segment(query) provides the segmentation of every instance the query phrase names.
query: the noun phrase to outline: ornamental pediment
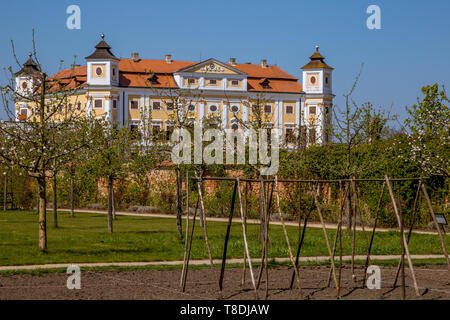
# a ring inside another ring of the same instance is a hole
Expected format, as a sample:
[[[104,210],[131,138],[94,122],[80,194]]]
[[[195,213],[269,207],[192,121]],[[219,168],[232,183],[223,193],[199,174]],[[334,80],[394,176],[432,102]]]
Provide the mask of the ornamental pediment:
[[[178,70],[178,72],[200,73],[213,74],[226,74],[241,75],[245,75],[247,74],[215,59],[209,59],[183,69]]]

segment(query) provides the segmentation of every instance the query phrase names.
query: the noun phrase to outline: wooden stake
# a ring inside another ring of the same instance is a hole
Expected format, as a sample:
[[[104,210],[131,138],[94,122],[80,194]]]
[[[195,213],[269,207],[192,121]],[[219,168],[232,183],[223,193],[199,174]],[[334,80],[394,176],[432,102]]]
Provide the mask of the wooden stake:
[[[402,241],[402,245],[404,246],[405,252],[407,256],[409,266],[412,276],[414,286],[416,295],[420,297],[420,294],[417,283],[409,250],[404,233],[402,233],[402,220],[399,212],[397,206],[396,202],[390,181],[388,176],[386,174],[385,178],[387,187],[388,187],[389,192],[394,210],[395,213],[397,218],[400,229]]]
[[[381,204],[385,189],[385,182],[383,182],[380,194],[378,201],[376,210],[374,223],[368,248],[367,253],[367,255],[364,270],[364,276],[363,283],[367,282],[366,281],[367,273],[367,269],[370,262],[370,256],[374,237],[376,230],[378,220],[379,216],[379,212],[381,208]]]
[[[314,199],[322,226],[324,236],[329,254],[332,271],[333,277],[337,291],[339,297],[340,287],[336,276],[334,258],[332,258],[332,253],[328,237],[324,220],[321,211],[319,202],[317,196],[317,191],[312,188]]]
[[[188,246],[188,242],[189,236],[188,238],[189,232],[189,174],[190,173],[186,172],[186,211],[187,209],[186,216],[185,239],[184,260],[182,272],[182,275],[180,279],[180,286],[182,286],[184,272],[186,265],[187,250]]]
[[[274,179],[275,180],[276,196],[276,200],[278,211],[282,225],[285,238],[288,248],[289,253],[289,257],[290,259],[296,275],[296,280],[297,286],[300,292],[300,294],[302,293],[299,274],[293,255],[287,231],[283,216],[281,212],[280,203],[279,190],[277,174]]]
[[[255,293],[255,298],[258,299],[257,291],[256,286],[251,260],[251,258],[249,252],[247,239],[246,230],[247,230],[246,225],[246,221],[244,215],[242,202],[242,198],[240,188],[240,181],[238,176],[236,179],[237,183],[237,187],[239,199],[240,211],[242,223],[243,233],[244,245],[245,247],[246,257],[248,257],[248,261],[251,279],[252,283]]]
[[[420,195],[422,181],[419,181],[418,187],[417,189],[415,198],[413,206],[411,221],[410,227],[409,229],[407,241],[408,245],[409,245],[410,238],[412,233],[412,230],[414,225],[418,200]],[[396,287],[401,267],[401,261],[400,261],[397,268],[395,277],[393,285],[394,289]]]
[[[228,222],[227,229],[225,237],[224,247],[222,261],[220,276],[219,281],[219,286],[220,292],[222,292],[223,286],[223,281],[226,263],[227,249],[228,242],[231,229],[232,220],[234,211],[235,202],[237,187],[237,182],[235,182],[232,196],[230,212]]]
[[[449,272],[449,276],[450,274],[450,264],[448,254],[443,237],[442,233],[437,222],[436,217],[434,211],[432,207],[432,204],[425,186],[422,182],[421,187],[428,206],[431,215],[435,226],[437,230],[441,243],[442,249],[445,256],[446,261]]]
[[[346,201],[348,191],[349,193],[348,186],[347,184],[343,195],[339,213],[339,218],[336,230],[336,233],[333,245],[332,256],[333,261],[334,259],[337,246],[337,242],[342,228],[342,217],[345,203]],[[327,287],[329,287],[331,283],[332,273],[332,269],[330,269],[328,277]]]
[[[183,268],[184,272],[182,275],[182,283],[181,285],[183,293],[185,290],[187,276],[190,258],[190,254],[192,245],[193,237],[195,226],[196,218],[199,205],[199,198],[197,198],[197,201],[195,210],[193,218],[193,222],[190,237],[188,249],[185,261],[184,260],[184,264],[185,266]],[[186,229],[186,234],[188,231],[188,229]]]
[[[266,210],[264,220],[264,232],[263,247],[262,251],[261,264],[259,270],[258,269],[257,287],[259,290],[260,282],[262,277],[262,273],[266,265],[265,261],[267,257],[268,243],[268,236],[266,236],[266,232],[268,232],[268,228],[270,221],[268,220],[270,217],[270,213],[273,194],[273,183],[269,183],[271,184],[271,190],[268,202],[264,202],[263,206]],[[264,199],[266,199],[265,194],[264,195]],[[266,193],[265,190],[264,193]]]

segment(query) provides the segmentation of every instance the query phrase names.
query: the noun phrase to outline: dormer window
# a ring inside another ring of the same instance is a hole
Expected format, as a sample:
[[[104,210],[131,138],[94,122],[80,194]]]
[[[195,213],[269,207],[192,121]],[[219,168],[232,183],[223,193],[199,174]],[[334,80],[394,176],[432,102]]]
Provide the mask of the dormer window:
[[[155,74],[153,74],[149,79],[150,83],[154,84],[158,84],[159,83],[158,78],[159,77]]]
[[[266,89],[266,88],[270,88],[269,82],[270,83],[268,79],[266,78],[264,78],[260,83],[261,86]]]

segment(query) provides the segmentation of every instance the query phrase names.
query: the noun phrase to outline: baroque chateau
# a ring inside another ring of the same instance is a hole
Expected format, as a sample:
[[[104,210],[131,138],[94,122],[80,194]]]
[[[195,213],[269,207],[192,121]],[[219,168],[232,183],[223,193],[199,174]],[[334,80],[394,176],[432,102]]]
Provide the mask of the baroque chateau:
[[[307,64],[302,67],[302,82],[276,65],[272,65],[261,59],[260,64],[240,63],[233,57],[226,63],[213,58],[198,62],[175,60],[169,53],[162,59],[142,59],[138,53],[133,53],[130,58],[116,58],[102,34],[102,39],[95,47],[94,52],[85,58],[87,64],[63,70],[48,78],[60,88],[66,89],[73,93],[68,99],[66,108],[71,112],[85,113],[97,117],[105,117],[121,126],[128,126],[134,130],[141,130],[145,121],[149,119],[148,128],[162,132],[170,133],[174,127],[173,115],[175,107],[184,110],[189,121],[201,121],[206,117],[214,117],[219,120],[223,128],[239,128],[255,119],[253,113],[258,106],[266,127],[279,129],[281,141],[288,145],[294,143],[300,132],[301,138],[308,143],[325,143],[328,139],[325,128],[330,124],[333,100],[332,85],[332,74],[333,68],[325,63],[318,46]],[[31,57],[16,75],[16,90],[25,92],[36,81],[37,65]],[[16,120],[31,119],[36,113],[32,106],[20,102],[16,107]]]

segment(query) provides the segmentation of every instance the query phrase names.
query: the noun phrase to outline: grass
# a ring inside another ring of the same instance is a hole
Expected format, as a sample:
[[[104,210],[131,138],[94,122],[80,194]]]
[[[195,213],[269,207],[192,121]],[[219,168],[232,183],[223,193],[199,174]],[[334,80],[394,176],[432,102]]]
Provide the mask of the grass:
[[[184,242],[178,240],[175,219],[132,216],[119,216],[114,223],[114,234],[108,234],[106,214],[76,213],[75,218],[71,218],[68,212],[59,212],[59,228],[52,227],[52,214],[48,211],[48,253],[41,253],[38,248],[37,216],[35,212],[23,211],[0,212],[0,266],[15,265],[64,263],[158,261],[183,260],[184,250]],[[372,253],[378,255],[402,253],[399,234],[393,230],[389,232],[379,232],[375,235]],[[413,234],[409,246],[411,254],[441,254],[442,251],[438,235]],[[301,256],[319,256],[328,254],[322,230],[317,228],[307,228]],[[226,227],[225,222],[208,222],[208,232],[213,258],[221,258]],[[288,257],[288,252],[281,226],[271,225],[270,233],[269,257]],[[228,249],[228,258],[242,258],[244,250],[242,238],[242,228],[240,224],[234,223],[232,227]],[[196,223],[191,259],[208,259],[202,228]],[[258,239],[259,225],[248,224],[248,233],[251,258],[260,256],[261,247]],[[344,229],[343,238],[343,255],[351,255],[351,233]],[[365,244],[362,232],[358,232],[356,239],[356,254],[365,254]],[[295,247],[297,236],[297,228],[289,226],[288,231],[291,243]],[[334,238],[335,230],[327,230],[331,245]],[[445,235],[446,245],[450,248],[450,235]],[[185,226],[183,220],[183,231]]]

